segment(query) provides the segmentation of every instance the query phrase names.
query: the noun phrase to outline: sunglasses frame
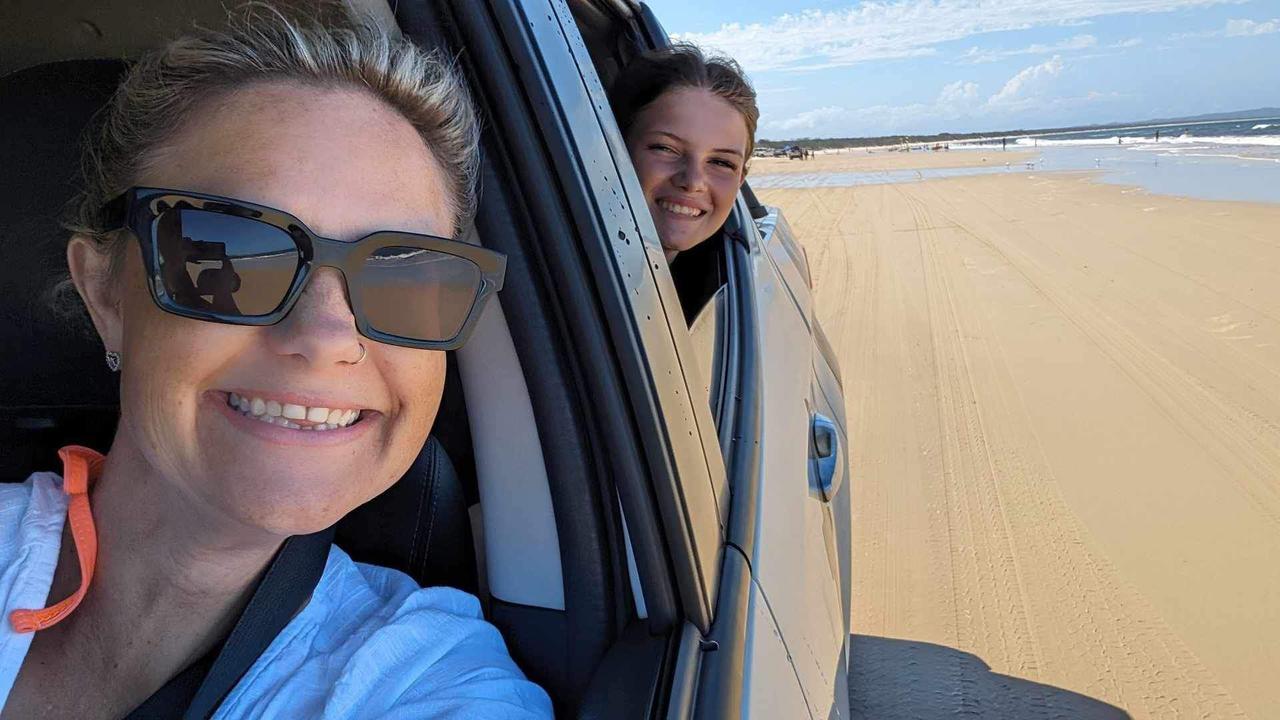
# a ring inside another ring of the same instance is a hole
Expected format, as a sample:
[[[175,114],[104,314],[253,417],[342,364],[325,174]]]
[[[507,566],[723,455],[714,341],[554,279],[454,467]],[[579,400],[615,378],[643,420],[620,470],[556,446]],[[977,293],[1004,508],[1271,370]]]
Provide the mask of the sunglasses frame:
[[[341,273],[359,334],[371,340],[410,348],[452,351],[465,343],[489,298],[502,289],[506,266],[506,255],[476,245],[432,235],[395,231],[376,231],[351,242],[318,236],[293,215],[280,210],[226,197],[172,189],[133,187],[103,206],[105,227],[128,230],[137,238],[148,273],[150,294],[158,307],[168,313],[189,318],[232,325],[267,326],[281,322],[295,306],[316,267],[332,267]],[[262,315],[232,315],[182,306],[170,297],[160,269],[156,221],[163,212],[181,204],[206,211],[248,218],[279,229],[291,237],[300,255],[286,296],[272,312]],[[363,311],[363,285],[349,278],[359,278],[364,262],[374,252],[385,247],[408,247],[442,253],[469,261],[479,268],[481,279],[468,313],[455,337],[444,340],[428,341],[385,333],[374,328]]]

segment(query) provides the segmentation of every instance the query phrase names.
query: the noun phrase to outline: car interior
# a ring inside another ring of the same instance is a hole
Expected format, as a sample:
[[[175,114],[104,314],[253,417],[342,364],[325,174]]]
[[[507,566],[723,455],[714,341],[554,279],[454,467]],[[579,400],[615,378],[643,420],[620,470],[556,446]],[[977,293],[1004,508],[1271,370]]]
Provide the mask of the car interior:
[[[451,353],[444,397],[436,423],[419,457],[396,486],[339,522],[335,540],[356,559],[402,569],[424,585],[449,585],[477,594],[523,671],[549,691],[559,714],[604,718],[615,711],[602,698],[638,697],[660,703],[661,681],[676,636],[651,613],[675,604],[659,573],[646,570],[643,594],[637,565],[660,564],[662,541],[646,536],[639,512],[628,530],[609,480],[609,450],[591,431],[617,412],[584,397],[580,361],[564,341],[573,323],[565,303],[546,289],[562,271],[538,251],[538,226],[551,226],[514,178],[530,162],[490,129],[483,138],[482,206],[467,239],[506,252],[510,259],[506,288],[489,307],[466,347]],[[194,20],[215,27],[225,15],[220,1],[44,3],[20,0],[13,6],[20,20],[0,27],[0,188],[6,201],[0,205],[0,340],[7,349],[0,378],[0,480],[19,483],[36,470],[58,470],[56,449],[71,442],[106,451],[114,432],[118,410],[118,385],[89,326],[55,307],[50,289],[65,269],[62,214],[75,189],[81,136],[133,58]],[[642,45],[643,23],[626,3],[576,0],[569,5],[605,83]],[[457,49],[469,3],[398,3],[395,12],[379,0],[351,1],[419,41]],[[474,75],[487,52],[483,42],[465,45],[464,70]],[[703,268],[720,268],[719,249],[698,260]],[[477,93],[482,112],[502,100]],[[699,286],[703,306],[717,292]]]
[[[546,290],[567,274],[539,249],[539,235],[556,225],[518,180],[538,168],[510,139],[520,132],[507,126],[505,135],[485,130],[481,209],[466,239],[509,254],[507,288],[490,305],[467,345],[450,355],[444,398],[430,438],[402,481],[340,522],[335,541],[358,560],[402,569],[424,585],[449,585],[477,594],[523,671],[549,691],[560,715],[616,717],[618,698],[644,699],[637,716],[661,706],[677,637],[666,608],[678,607],[667,579],[650,568],[662,565],[662,539],[650,536],[639,511],[627,522],[609,477],[611,449],[597,436],[603,420],[619,413],[584,398],[581,362],[567,342],[573,304]],[[65,266],[60,215],[74,191],[81,134],[110,95],[130,57],[158,44],[194,19],[216,26],[224,11],[216,0],[171,3],[70,3],[55,7],[19,0],[22,21],[0,30],[0,163],[0,287],[4,292],[0,337],[10,349],[0,381],[0,438],[8,451],[0,461],[0,481],[19,482],[36,470],[56,470],[56,448],[72,442],[104,450],[109,446],[118,411],[117,385],[86,322],[75,322],[48,292]],[[674,264],[672,274],[714,412],[726,307],[726,246],[734,240],[723,232]],[[604,87],[641,48],[666,41],[651,16],[628,3],[605,0],[572,0],[567,4]],[[488,72],[484,34],[467,36],[469,3],[398,3],[394,13],[379,0],[349,0],[423,44],[460,50],[464,73]],[[505,99],[476,92],[482,113],[494,118]],[[763,211],[746,187],[752,217]]]

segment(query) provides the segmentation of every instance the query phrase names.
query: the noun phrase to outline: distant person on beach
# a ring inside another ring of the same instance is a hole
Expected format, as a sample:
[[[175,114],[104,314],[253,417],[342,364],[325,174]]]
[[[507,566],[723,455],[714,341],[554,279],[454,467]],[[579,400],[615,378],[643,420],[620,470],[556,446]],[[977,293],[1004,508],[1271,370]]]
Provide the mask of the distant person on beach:
[[[720,232],[747,174],[747,162],[754,148],[754,135],[759,115],[755,93],[737,62],[725,57],[707,57],[698,47],[682,43],[642,55],[627,65],[611,88],[610,99],[639,179],[668,263]]]

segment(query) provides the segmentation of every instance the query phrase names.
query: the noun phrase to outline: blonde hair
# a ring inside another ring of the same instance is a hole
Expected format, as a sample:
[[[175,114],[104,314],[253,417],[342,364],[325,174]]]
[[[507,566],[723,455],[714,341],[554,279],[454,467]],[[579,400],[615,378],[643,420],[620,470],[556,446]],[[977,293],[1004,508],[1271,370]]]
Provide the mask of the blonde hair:
[[[253,3],[232,14],[225,30],[196,29],[137,61],[99,117],[96,132],[88,138],[83,157],[84,182],[67,224],[69,230],[111,244],[101,213],[103,205],[135,183],[151,158],[179,131],[200,106],[257,82],[292,82],[311,87],[360,89],[390,107],[411,123],[442,168],[449,186],[456,233],[475,211],[479,125],[468,94],[451,63],[437,52],[425,52],[403,39],[390,36],[370,18],[357,17],[338,3],[321,3],[323,16],[289,16],[265,4]]]
[[[437,52],[425,52],[403,38],[391,36],[370,17],[358,17],[337,0],[319,0],[312,15],[287,14],[263,3],[252,2],[229,14],[227,28],[220,30],[197,28],[140,59],[124,77],[107,106],[98,115],[83,147],[81,189],[70,205],[64,227],[72,233],[93,238],[110,253],[110,274],[118,272],[126,243],[107,226],[102,211],[105,204],[136,183],[147,164],[174,137],[201,106],[254,83],[283,82],[321,88],[352,88],[366,92],[410,121],[441,168],[448,184],[455,236],[474,214],[479,156],[479,123],[468,93],[452,62]],[[49,290],[54,312],[88,329],[86,311],[68,273]]]

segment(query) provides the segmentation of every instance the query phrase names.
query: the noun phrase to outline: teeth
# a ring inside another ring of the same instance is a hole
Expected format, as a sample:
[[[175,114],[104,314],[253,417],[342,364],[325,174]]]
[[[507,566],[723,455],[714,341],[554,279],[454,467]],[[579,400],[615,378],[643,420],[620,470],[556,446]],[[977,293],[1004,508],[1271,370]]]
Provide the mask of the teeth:
[[[697,217],[702,215],[705,211],[698,209],[672,203],[665,201],[659,201],[659,206],[668,211],[673,213],[690,217]]]
[[[279,425],[289,429],[309,431],[324,431],[342,428],[353,424],[360,417],[360,410],[322,407],[311,407],[254,397],[247,397],[234,393],[229,393],[227,400],[228,405],[249,417],[270,424]]]

